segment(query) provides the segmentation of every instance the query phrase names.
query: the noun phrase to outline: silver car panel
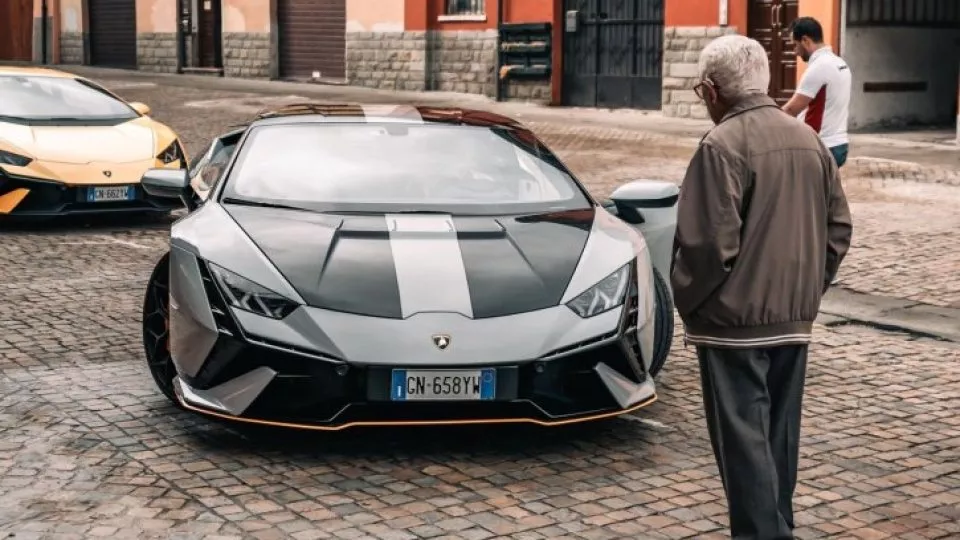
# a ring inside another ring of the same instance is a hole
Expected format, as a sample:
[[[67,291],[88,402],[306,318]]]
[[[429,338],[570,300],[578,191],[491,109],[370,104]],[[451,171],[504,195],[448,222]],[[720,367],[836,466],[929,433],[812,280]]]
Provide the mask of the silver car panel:
[[[236,416],[241,415],[266,388],[276,376],[277,372],[267,367],[261,366],[209,389],[205,390],[194,389],[178,377],[174,381],[175,391],[187,403]]]
[[[197,259],[193,254],[177,247],[172,247],[170,251],[170,326],[169,331],[171,357],[178,371],[192,377],[197,374],[216,343],[219,334],[202,282]]]
[[[303,300],[297,292],[221,206],[213,201],[208,201],[201,208],[177,222],[171,230],[171,246],[178,247],[196,254],[202,258],[238,274],[297,303],[304,304]]]

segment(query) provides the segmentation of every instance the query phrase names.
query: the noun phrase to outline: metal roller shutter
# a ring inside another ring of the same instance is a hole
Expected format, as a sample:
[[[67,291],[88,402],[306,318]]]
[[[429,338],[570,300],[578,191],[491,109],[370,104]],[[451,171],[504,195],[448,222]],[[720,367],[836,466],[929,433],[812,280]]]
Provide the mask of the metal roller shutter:
[[[278,0],[279,52],[279,73],[281,78],[294,79],[310,79],[317,71],[322,79],[343,79],[345,75],[345,39],[346,13],[345,0]]]
[[[124,68],[137,68],[136,0],[88,0],[90,52],[90,64],[97,66]]]

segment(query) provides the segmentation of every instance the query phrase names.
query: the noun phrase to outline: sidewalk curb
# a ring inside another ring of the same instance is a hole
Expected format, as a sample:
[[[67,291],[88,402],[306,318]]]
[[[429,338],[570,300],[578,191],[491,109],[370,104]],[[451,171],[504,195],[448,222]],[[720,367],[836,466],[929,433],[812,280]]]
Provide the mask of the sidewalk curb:
[[[940,307],[892,297],[867,294],[841,288],[831,288],[822,300],[820,312],[824,317],[822,322],[828,326],[843,324],[847,321],[862,323],[885,329],[895,329],[960,344],[960,309]]]

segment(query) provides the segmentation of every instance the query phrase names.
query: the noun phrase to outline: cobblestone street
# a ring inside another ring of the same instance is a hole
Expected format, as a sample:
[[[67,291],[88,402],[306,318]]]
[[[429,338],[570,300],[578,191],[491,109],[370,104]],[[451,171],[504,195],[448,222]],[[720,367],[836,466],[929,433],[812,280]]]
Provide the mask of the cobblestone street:
[[[242,428],[173,409],[155,387],[145,365],[141,342],[140,311],[145,284],[166,243],[169,221],[121,221],[117,219],[0,227],[0,538],[445,538],[484,539],[726,538],[726,508],[704,421],[696,360],[677,327],[673,352],[658,380],[659,401],[638,413],[592,425],[549,429],[489,427],[362,430],[323,434]],[[816,326],[809,365],[796,509],[799,538],[960,538],[960,344],[840,320]],[[841,271],[841,288],[930,305],[953,317],[960,308],[960,169],[948,154],[904,164],[902,156],[887,160],[880,146],[856,145],[842,178],[854,213],[854,245]],[[697,134],[575,119],[578,114],[505,105],[542,136],[598,196],[633,178],[681,180]],[[308,95],[301,85],[264,92],[233,88],[191,88],[142,77],[114,77],[102,81],[128,99],[149,103],[155,117],[177,129],[194,156],[216,132],[245,120],[262,107]],[[369,92],[357,99],[385,100]]]

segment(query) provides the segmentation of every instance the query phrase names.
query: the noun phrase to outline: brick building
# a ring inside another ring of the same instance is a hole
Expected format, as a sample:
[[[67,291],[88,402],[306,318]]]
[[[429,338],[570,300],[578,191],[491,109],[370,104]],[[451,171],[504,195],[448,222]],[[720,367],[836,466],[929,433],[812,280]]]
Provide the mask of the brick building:
[[[825,25],[826,40],[846,58],[855,76],[850,128],[957,124],[960,139],[960,113],[957,109],[960,75],[960,3],[956,0],[100,0],[5,0],[0,15],[10,21],[11,31],[0,37],[0,59],[95,65],[165,72],[204,73],[223,76],[315,81],[389,89],[454,91],[572,106],[662,109],[666,116],[705,118],[706,112],[693,93],[698,53],[711,38],[736,31],[759,39],[770,51],[772,72],[771,94],[781,102],[791,95],[804,66],[795,60],[786,30],[796,16],[813,15]]]

